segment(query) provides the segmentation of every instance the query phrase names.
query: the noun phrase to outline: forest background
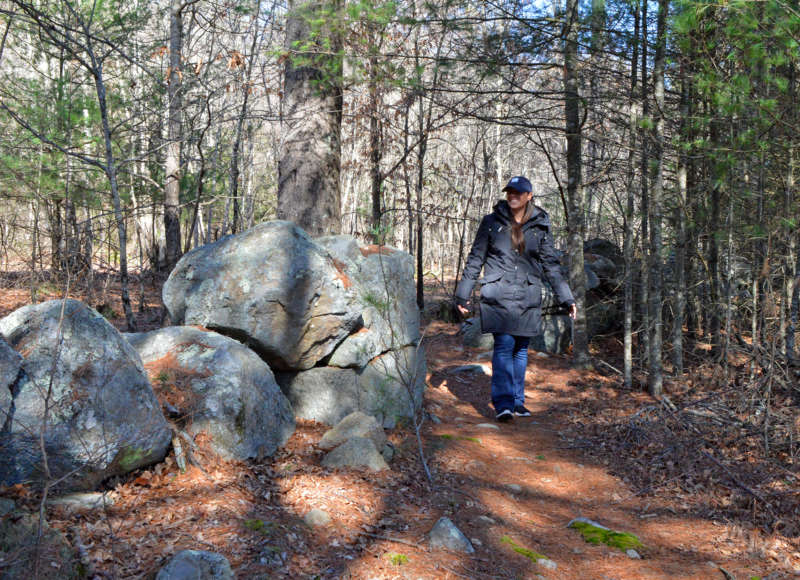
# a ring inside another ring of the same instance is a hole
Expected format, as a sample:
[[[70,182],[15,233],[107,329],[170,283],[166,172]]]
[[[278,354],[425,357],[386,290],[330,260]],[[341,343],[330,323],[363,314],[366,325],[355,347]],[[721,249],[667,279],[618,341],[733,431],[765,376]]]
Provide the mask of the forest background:
[[[664,364],[675,377],[683,374],[685,354],[703,340],[702,357],[727,364],[732,345],[748,349],[751,376],[793,358],[798,299],[796,162],[799,13],[794,6],[777,0],[706,2],[687,1],[497,2],[450,1],[411,2],[131,1],[2,1],[0,80],[0,261],[3,271],[26,270],[33,302],[41,284],[66,277],[90,281],[96,270],[119,271],[127,328],[135,327],[129,287],[149,275],[167,274],[183,252],[275,217],[294,220],[314,235],[340,232],[406,249],[417,257],[418,304],[424,307],[423,281],[435,280],[445,288],[457,277],[479,218],[490,210],[508,176],[524,173],[533,181],[536,201],[552,215],[559,244],[569,253],[570,279],[581,307],[574,328],[574,361],[578,366],[591,362],[586,326],[583,240],[607,238],[624,249],[624,384],[631,385],[635,369],[644,370],[650,393],[662,393]]]

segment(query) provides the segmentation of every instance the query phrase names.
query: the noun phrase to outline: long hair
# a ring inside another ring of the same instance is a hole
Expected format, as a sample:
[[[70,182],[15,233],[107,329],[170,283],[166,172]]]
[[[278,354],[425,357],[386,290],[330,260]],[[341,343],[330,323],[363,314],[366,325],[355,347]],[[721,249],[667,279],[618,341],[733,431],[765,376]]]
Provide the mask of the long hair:
[[[525,211],[521,221],[519,223],[514,219],[511,228],[511,233],[512,247],[521,255],[525,250],[525,239],[522,231],[522,227],[532,216],[534,206],[532,201],[527,202]]]

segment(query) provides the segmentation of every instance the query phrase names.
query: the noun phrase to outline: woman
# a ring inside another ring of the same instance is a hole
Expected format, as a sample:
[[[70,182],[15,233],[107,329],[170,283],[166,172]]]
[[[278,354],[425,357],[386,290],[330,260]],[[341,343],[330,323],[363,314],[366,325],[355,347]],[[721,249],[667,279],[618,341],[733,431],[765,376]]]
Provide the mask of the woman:
[[[480,312],[482,331],[494,335],[493,369],[491,386],[492,402],[496,412],[496,421],[507,422],[515,416],[531,416],[524,404],[524,385],[528,345],[531,337],[541,333],[542,276],[546,277],[560,302],[569,305],[570,318],[575,318],[577,310],[571,290],[561,275],[559,262],[550,231],[550,219],[545,211],[532,203],[532,185],[523,175],[512,178],[503,189],[507,197],[496,204],[493,212],[482,219],[455,294],[456,306],[463,316],[467,314],[467,301],[482,268],[485,274],[481,282]]]

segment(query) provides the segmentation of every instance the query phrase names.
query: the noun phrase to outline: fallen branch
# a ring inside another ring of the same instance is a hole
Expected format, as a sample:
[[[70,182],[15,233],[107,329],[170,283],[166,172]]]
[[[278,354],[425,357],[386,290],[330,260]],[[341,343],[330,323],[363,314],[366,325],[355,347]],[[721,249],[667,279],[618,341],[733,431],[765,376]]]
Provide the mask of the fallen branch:
[[[359,534],[374,538],[407,545],[418,548],[418,549],[427,550],[427,547],[415,542],[411,541],[384,535],[382,534],[375,534],[363,531]]]
[[[765,504],[767,503],[764,497],[741,482],[738,479],[730,470],[730,469],[708,452],[702,450],[702,454],[713,462],[724,471],[735,484],[749,494],[763,502]]]

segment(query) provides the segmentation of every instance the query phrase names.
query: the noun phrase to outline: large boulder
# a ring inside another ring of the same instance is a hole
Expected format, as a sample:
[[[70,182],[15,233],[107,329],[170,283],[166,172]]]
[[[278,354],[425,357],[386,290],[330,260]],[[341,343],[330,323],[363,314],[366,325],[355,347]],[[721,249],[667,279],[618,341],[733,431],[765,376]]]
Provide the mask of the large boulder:
[[[360,390],[356,370],[333,367],[319,367],[296,373],[279,373],[275,376],[283,391],[291,403],[296,417],[333,425],[349,414],[360,409]]]
[[[210,436],[210,447],[223,458],[241,460],[268,456],[287,441],[295,426],[291,405],[279,388],[268,365],[252,351],[237,341],[214,332],[185,326],[176,326],[145,333],[132,333],[125,336],[141,357],[162,403],[170,403],[185,421],[185,428],[192,436],[203,432]]]
[[[411,417],[421,408],[426,381],[426,365],[424,347],[410,346],[388,352],[372,360],[357,377],[360,390],[360,410],[366,414],[374,416],[387,428],[393,428],[398,419]]]
[[[585,241],[583,245],[584,253],[587,253],[601,256],[611,261],[620,271],[624,265],[624,257],[622,252],[618,246],[611,241],[600,238],[594,238]]]
[[[321,367],[295,373],[279,373],[277,378],[282,389],[292,403],[296,417],[315,420],[333,426],[355,410],[375,417],[387,428],[392,428],[398,419],[411,416],[420,408],[426,379],[426,365],[423,347],[408,346],[397,350],[392,350],[377,357],[361,370]]]
[[[567,352],[572,340],[572,321],[568,315],[552,315],[543,317],[542,334],[532,337],[530,344],[530,348],[537,351],[558,354],[563,354]]]
[[[24,481],[41,482],[44,477],[39,439],[43,424],[44,444],[51,479],[65,478],[60,487],[75,489],[90,489],[107,477],[125,473],[163,458],[171,439],[171,432],[148,380],[138,354],[98,312],[77,301],[69,299],[51,301],[21,308],[0,321],[0,332],[12,347],[23,356],[23,372],[16,384],[6,426],[0,434],[0,483],[8,485]]]
[[[345,338],[362,325],[363,321],[355,290],[342,264],[293,223],[285,221],[270,221],[235,236],[227,236],[214,243],[199,247],[184,255],[170,275],[163,288],[163,299],[173,323],[203,326],[244,341],[276,369],[310,369],[331,353]]]
[[[8,345],[4,338],[0,334],[0,431],[2,431],[7,419],[12,412],[13,397],[12,393],[16,391],[16,387],[22,366],[22,357]]]
[[[353,282],[363,320],[363,327],[360,331],[350,335],[336,348],[328,362],[331,366],[363,368],[375,357],[390,350],[394,350],[414,344],[420,337],[420,318],[416,298],[413,257],[408,253],[384,246],[374,246],[360,247],[351,236],[329,236],[315,239],[317,243],[325,247],[338,262],[344,265],[344,272]]]

